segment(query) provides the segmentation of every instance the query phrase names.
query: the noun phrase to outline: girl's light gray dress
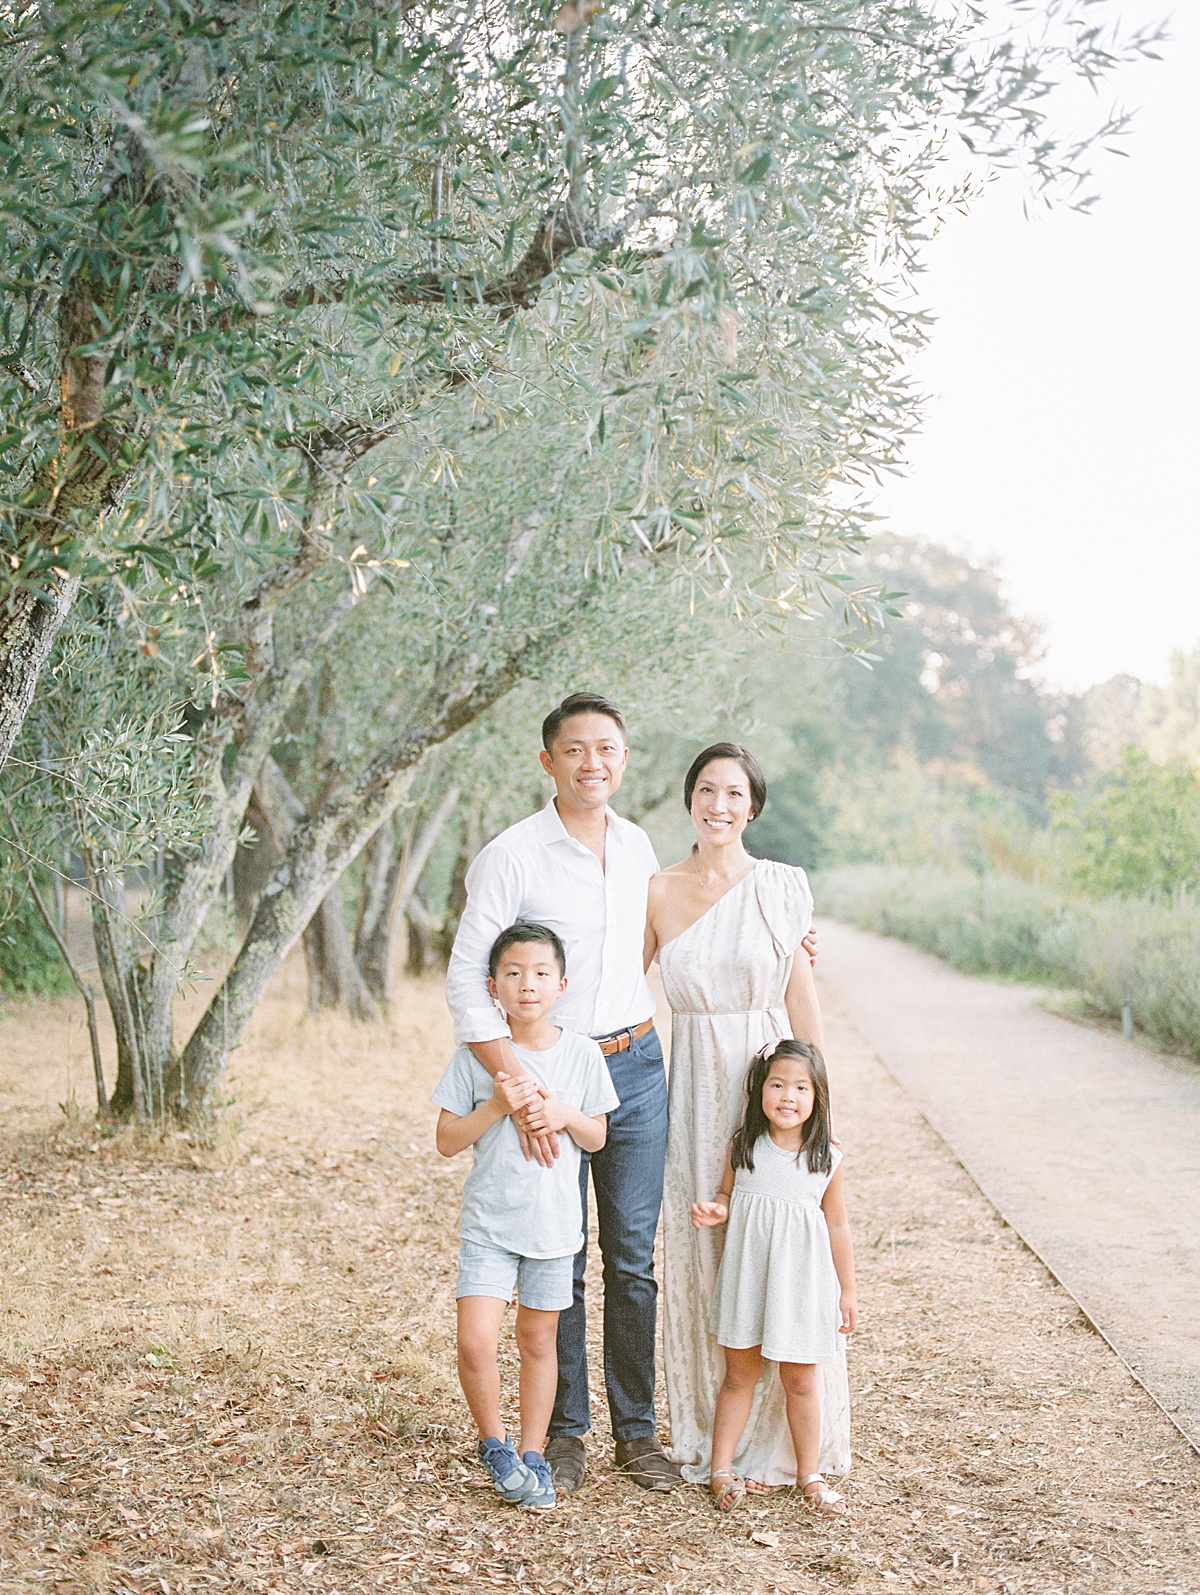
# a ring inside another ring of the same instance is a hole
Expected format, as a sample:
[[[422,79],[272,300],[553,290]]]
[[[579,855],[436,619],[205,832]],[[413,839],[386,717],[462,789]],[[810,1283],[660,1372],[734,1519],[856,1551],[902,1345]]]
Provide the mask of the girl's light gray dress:
[[[753,1169],[737,1169],[729,1212],[724,1252],[717,1277],[709,1327],[719,1344],[739,1350],[761,1345],[763,1357],[775,1362],[831,1364],[839,1352],[840,1292],[821,1201],[842,1153],[834,1147],[830,1173],[810,1173],[805,1157],[779,1149],[766,1134],[753,1146]]]

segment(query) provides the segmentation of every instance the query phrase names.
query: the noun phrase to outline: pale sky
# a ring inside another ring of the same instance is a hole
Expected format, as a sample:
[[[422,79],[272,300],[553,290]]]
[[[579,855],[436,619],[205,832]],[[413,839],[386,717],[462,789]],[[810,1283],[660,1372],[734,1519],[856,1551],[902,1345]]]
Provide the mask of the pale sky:
[[[930,346],[912,366],[927,399],[925,430],[911,443],[907,477],[887,483],[874,503],[895,531],[927,535],[976,556],[996,556],[1015,607],[1048,623],[1046,679],[1077,690],[1123,670],[1153,681],[1165,679],[1171,649],[1200,647],[1200,520],[1195,489],[1200,450],[1200,221],[1200,0],[1114,0],[1113,11],[1134,23],[1171,19],[1162,60],[1124,70],[1098,103],[1136,111],[1123,157],[1103,155],[1096,166],[1101,200],[1089,216],[1063,210],[1029,221],[1023,214],[1020,182],[998,181],[967,218],[955,218],[929,247],[919,293],[938,318]],[[1072,95],[1065,112],[1073,125],[1079,97]]]

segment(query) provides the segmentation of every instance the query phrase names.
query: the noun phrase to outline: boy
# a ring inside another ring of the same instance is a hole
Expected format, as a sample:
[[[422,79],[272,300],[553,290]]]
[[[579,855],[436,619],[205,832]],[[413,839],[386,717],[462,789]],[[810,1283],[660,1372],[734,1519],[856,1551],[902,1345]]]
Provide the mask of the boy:
[[[466,1046],[457,1051],[431,1098],[441,1109],[437,1128],[437,1151],[448,1157],[474,1146],[474,1165],[463,1186],[457,1306],[459,1378],[479,1434],[478,1453],[502,1499],[527,1509],[554,1508],[557,1500],[544,1450],[557,1387],[556,1337],[559,1312],[572,1304],[574,1258],[583,1242],[579,1188],[581,1151],[599,1152],[606,1140],[606,1114],[620,1105],[598,1043],[552,1025],[549,1015],[566,986],[564,945],[553,929],[520,921],[501,932],[489,951],[487,989],[507,1019],[515,1051],[527,1078],[489,1074]],[[513,1446],[500,1420],[499,1331],[515,1285],[519,1300],[515,1327],[520,1360],[520,1449]],[[560,1155],[548,1167],[524,1156],[512,1116],[538,1096],[550,1129],[560,1136]]]

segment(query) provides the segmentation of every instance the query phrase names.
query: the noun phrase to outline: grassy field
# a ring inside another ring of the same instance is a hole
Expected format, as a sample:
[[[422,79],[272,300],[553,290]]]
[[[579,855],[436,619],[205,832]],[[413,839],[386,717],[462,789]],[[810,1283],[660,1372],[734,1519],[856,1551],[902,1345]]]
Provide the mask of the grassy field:
[[[482,1590],[688,1595],[932,1589],[1102,1595],[1195,1595],[1200,1583],[1200,1475],[1194,1455],[985,1201],[833,1006],[829,1047],[860,1258],[863,1326],[851,1350],[855,1458],[844,1521],[817,1521],[786,1491],[721,1519],[699,1487],[648,1498],[610,1468],[611,1447],[599,1407],[586,1490],[535,1520],[502,1506],[483,1485],[454,1375],[452,1290],[457,1194],[464,1167],[435,1157],[428,1093],[448,1053],[448,1023],[436,983],[404,983],[391,1026],[376,1030],[303,1014],[303,970],[295,958],[282,971],[235,1062],[231,1102],[213,1146],[99,1130],[79,1105],[90,1073],[79,1005],[68,998],[9,1006],[0,1020],[0,1417],[6,1438],[0,1475],[0,1590],[107,1592]]]

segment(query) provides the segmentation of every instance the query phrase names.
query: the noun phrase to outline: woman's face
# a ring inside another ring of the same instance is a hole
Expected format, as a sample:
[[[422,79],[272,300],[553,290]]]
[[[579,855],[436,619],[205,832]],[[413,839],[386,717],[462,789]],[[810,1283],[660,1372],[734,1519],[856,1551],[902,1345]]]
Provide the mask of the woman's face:
[[[752,807],[749,780],[740,764],[735,759],[715,759],[703,767],[694,786],[691,803],[691,817],[698,835],[708,843],[719,846],[727,845],[740,839],[752,815]]]

